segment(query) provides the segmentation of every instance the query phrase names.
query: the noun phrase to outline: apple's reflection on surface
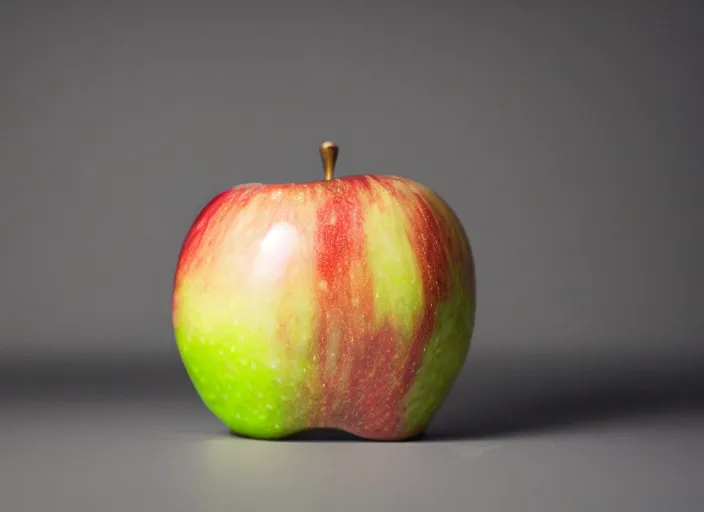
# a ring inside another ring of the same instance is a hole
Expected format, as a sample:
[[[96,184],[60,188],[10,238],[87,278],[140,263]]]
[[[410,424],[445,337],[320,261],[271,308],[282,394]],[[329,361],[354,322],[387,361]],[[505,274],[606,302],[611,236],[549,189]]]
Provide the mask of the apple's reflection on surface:
[[[393,498],[393,489],[401,490],[409,480],[426,489],[415,489],[414,493],[420,490],[429,497],[451,491],[453,486],[462,485],[457,479],[466,474],[469,464],[479,460],[489,449],[486,443],[477,443],[475,449],[465,444],[460,451],[458,445],[431,443],[378,443],[362,441],[338,442],[312,442],[260,441],[225,435],[193,443],[196,471],[202,484],[216,492],[231,492],[233,486],[246,488],[250,496],[257,495],[268,502],[278,503],[275,495],[297,496],[307,504],[319,503],[321,499],[342,499],[346,504],[357,503],[361,506],[370,499],[376,503]],[[443,473],[451,475],[442,479],[434,478],[433,474],[439,467],[444,468]]]

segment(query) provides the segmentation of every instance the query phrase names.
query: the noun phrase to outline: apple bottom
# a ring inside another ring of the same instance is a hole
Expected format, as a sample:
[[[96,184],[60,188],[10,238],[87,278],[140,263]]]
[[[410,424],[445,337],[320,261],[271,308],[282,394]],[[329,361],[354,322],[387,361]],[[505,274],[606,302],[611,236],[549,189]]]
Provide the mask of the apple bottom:
[[[244,425],[240,422],[229,420],[233,415],[212,410],[234,436],[246,438],[269,440],[285,439],[311,435],[315,437],[319,435],[324,437],[326,432],[336,431],[360,439],[372,441],[407,441],[423,437],[430,423],[429,419],[409,429],[404,420],[404,409],[399,406],[391,406],[387,408],[380,406],[366,411],[359,414],[355,412],[354,403],[363,401],[363,397],[357,397],[353,396],[341,402],[342,411],[327,417],[322,417],[321,412],[324,408],[320,403],[309,414],[311,419],[306,422],[296,419],[290,423],[280,427],[270,424]],[[387,422],[374,419],[379,417],[388,418]],[[434,416],[434,409],[429,416]],[[292,423],[299,423],[295,427]]]
[[[411,442],[423,440],[427,435],[427,428],[415,434],[410,434],[399,436],[385,436],[371,437],[353,434],[343,429],[337,428],[310,428],[299,431],[295,433],[278,437],[263,438],[244,434],[231,430],[229,432],[232,436],[245,439],[271,441],[281,440],[302,441],[352,441],[356,439],[364,441],[375,442]],[[345,436],[340,436],[335,434],[342,434]]]
[[[382,398],[349,392],[338,398],[323,395],[312,401],[305,385],[291,395],[286,393],[286,378],[272,376],[270,383],[283,382],[283,388],[267,389],[263,386],[248,386],[252,382],[263,382],[267,377],[252,374],[247,378],[238,379],[234,386],[228,388],[221,382],[229,377],[225,374],[203,374],[191,365],[187,364],[191,378],[203,403],[226,427],[235,436],[252,439],[273,440],[290,438],[309,434],[315,436],[326,431],[338,431],[360,439],[375,441],[405,441],[423,437],[441,401],[440,395],[445,395],[449,389],[449,384],[433,390],[437,396],[429,399],[437,405],[425,413],[422,420],[408,424],[407,418],[408,414],[401,400],[394,402],[388,399],[393,392],[387,387],[377,387],[378,393]],[[243,388],[251,391],[248,397]]]
[[[329,348],[318,344],[286,345],[274,340],[264,344],[261,331],[208,327],[193,321],[179,323],[175,333],[180,353],[189,376],[203,403],[234,435],[262,439],[281,439],[314,429],[337,429],[363,439],[382,441],[399,441],[412,439],[426,431],[458,376],[468,353],[473,325],[471,294],[457,290],[448,300],[438,305],[432,329],[414,351],[399,349],[397,336],[390,339],[379,330],[356,333],[355,342],[342,343],[334,364],[322,356]]]
[[[391,434],[387,433],[389,429],[385,429],[385,432],[367,430],[362,428],[359,429],[336,426],[322,426],[318,427],[310,426],[295,431],[277,434],[264,434],[246,433],[235,429],[229,428],[230,434],[234,436],[247,439],[268,440],[284,440],[288,439],[295,440],[301,438],[309,438],[325,440],[335,437],[335,432],[344,434],[352,438],[369,441],[384,442],[402,442],[419,440],[425,437],[427,432],[427,426],[421,429],[414,431]]]
[[[453,384],[466,354],[467,346],[463,344],[438,346],[437,341],[448,341],[441,336],[432,339],[426,348],[424,362],[412,376],[411,382],[404,385],[397,380],[398,371],[380,364],[377,374],[365,373],[370,377],[356,385],[354,381],[342,382],[336,387],[322,385],[321,370],[310,357],[307,364],[300,361],[278,361],[277,365],[267,364],[260,358],[239,356],[236,351],[224,350],[212,338],[204,343],[194,343],[192,334],[189,343],[182,345],[184,363],[195,389],[206,407],[237,437],[274,440],[289,438],[305,432],[334,429],[361,439],[376,441],[404,441],[422,437]],[[453,324],[445,324],[447,331],[452,330]]]

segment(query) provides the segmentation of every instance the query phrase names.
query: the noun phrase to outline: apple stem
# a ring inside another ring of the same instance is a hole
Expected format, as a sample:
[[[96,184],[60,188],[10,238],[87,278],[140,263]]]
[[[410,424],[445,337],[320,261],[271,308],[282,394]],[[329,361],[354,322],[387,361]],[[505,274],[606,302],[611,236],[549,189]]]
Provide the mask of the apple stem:
[[[335,166],[339,150],[337,145],[329,141],[321,143],[320,149],[320,153],[323,165],[325,176],[325,180],[329,181],[333,179]]]

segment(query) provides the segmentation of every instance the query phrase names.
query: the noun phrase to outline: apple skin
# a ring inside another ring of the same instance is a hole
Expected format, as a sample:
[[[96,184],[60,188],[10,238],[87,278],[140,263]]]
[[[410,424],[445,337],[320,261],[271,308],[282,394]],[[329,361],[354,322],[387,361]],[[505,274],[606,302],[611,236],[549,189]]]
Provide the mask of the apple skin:
[[[470,345],[475,320],[475,271],[469,240],[455,213],[437,194],[416,181],[396,176],[366,174],[305,183],[240,185],[220,193],[203,208],[188,233],[181,249],[174,278],[172,318],[177,347],[189,377],[205,406],[236,435],[262,439],[279,439],[312,428],[335,428],[365,439],[387,441],[410,439],[424,433],[450,390],[464,364]]]

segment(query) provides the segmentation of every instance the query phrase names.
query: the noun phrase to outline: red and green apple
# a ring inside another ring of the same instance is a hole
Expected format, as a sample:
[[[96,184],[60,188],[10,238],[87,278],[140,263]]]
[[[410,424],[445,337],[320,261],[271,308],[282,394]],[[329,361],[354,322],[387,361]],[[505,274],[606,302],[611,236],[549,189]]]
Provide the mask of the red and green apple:
[[[326,141],[320,148],[326,179],[302,183],[238,185],[219,194],[202,209],[187,234],[180,253],[174,279],[172,314],[176,345],[188,375],[205,406],[236,435],[273,440],[314,428],[333,428],[372,440],[401,440],[423,435],[452,387],[466,360],[475,323],[475,271],[469,240],[459,219],[441,197],[417,181],[397,176],[368,174],[334,177],[338,147]]]

